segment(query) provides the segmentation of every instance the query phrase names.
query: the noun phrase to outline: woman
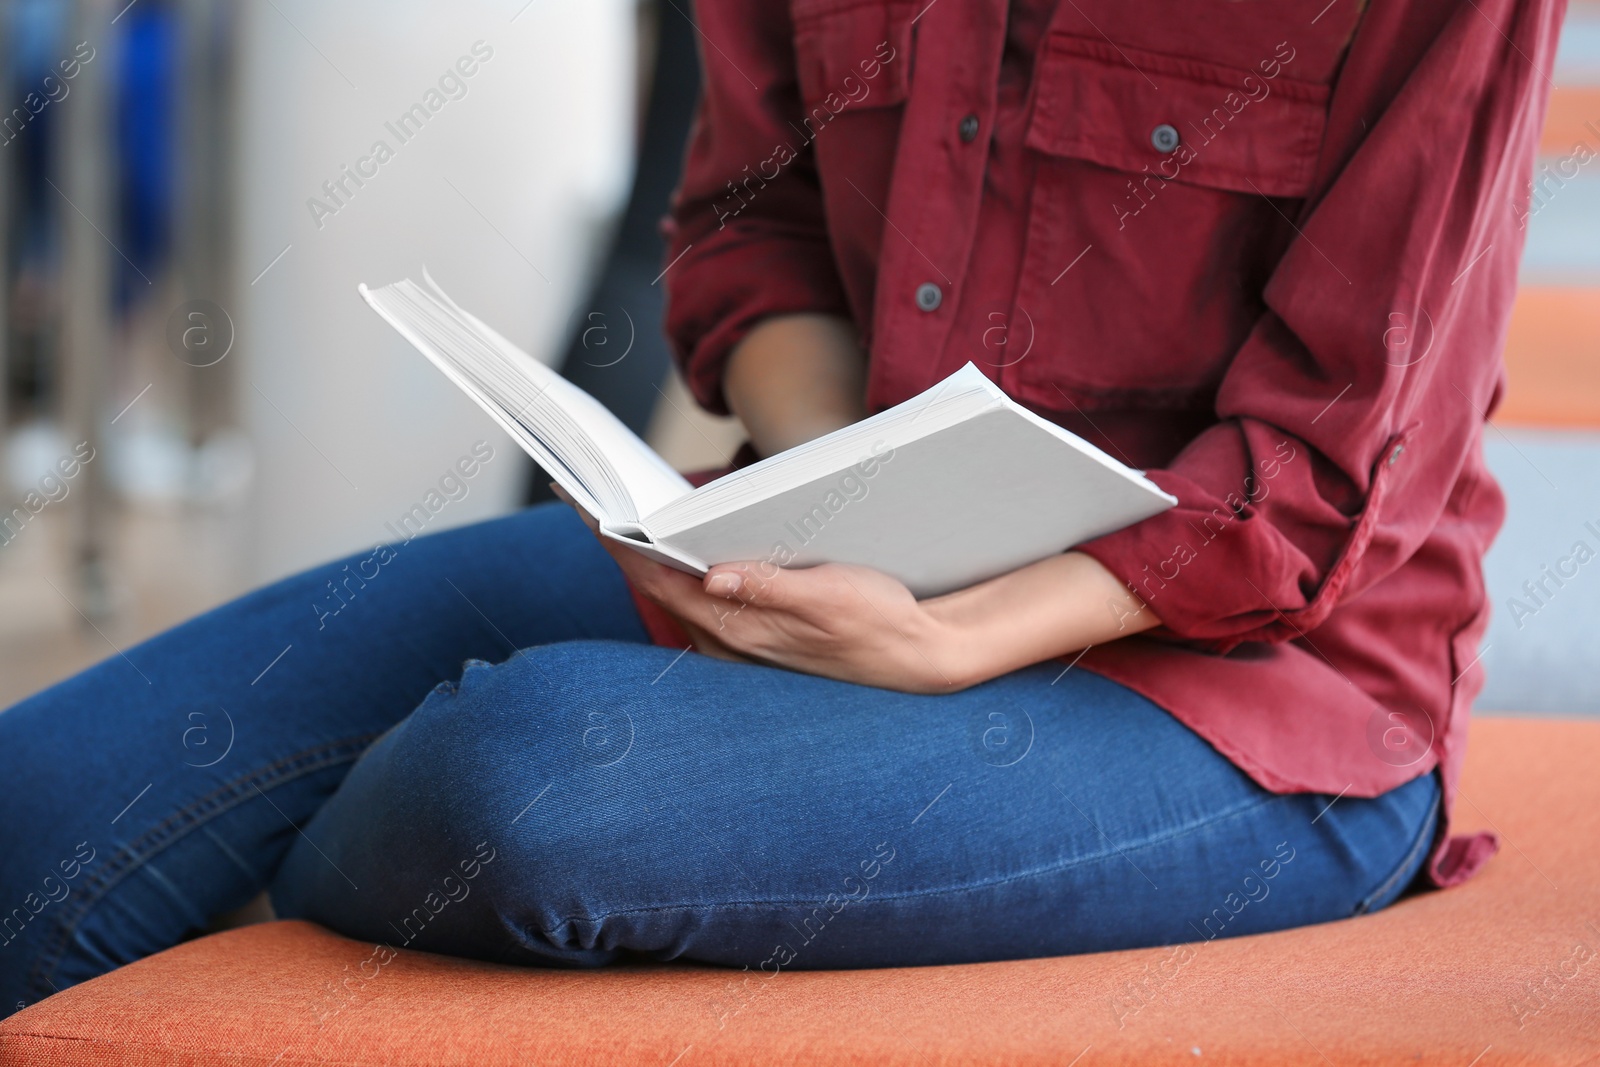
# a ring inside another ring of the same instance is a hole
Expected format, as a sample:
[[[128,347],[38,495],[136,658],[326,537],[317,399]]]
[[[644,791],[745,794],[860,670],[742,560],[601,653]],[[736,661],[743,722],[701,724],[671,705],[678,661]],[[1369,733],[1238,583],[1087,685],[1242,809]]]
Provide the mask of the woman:
[[[887,576],[850,566],[776,573],[728,564],[697,580],[599,543],[560,505],[396,546],[378,577],[352,590],[343,562],[282,582],[145,643],[0,715],[11,844],[0,858],[8,914],[0,963],[7,1009],[167,946],[268,886],[279,915],[309,917],[360,939],[505,961],[594,965],[631,955],[777,970],[993,960],[1199,940],[1332,920],[1386,906],[1410,886],[1459,883],[1493,854],[1493,838],[1447,833],[1487,611],[1479,564],[1503,511],[1480,454],[1483,420],[1496,404],[1530,171],[1562,6],[1559,0],[1231,3],[794,0],[790,14],[730,0],[698,4],[706,87],[670,229],[668,327],[698,400],[743,419],[755,454],[772,454],[912,395],[971,358],[1013,395],[1147,473],[1180,502],[1163,515],[962,592],[919,603]],[[340,582],[353,595],[335,619],[309,608]]]

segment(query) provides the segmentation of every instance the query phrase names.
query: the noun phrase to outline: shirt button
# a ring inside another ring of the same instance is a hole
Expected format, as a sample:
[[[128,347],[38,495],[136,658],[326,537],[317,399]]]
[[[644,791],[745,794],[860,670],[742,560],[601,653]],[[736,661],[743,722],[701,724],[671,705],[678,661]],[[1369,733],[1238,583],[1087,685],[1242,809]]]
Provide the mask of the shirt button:
[[[971,143],[976,139],[980,128],[980,119],[974,114],[967,114],[960,122],[958,126],[958,134],[962,143]]]
[[[915,295],[916,306],[924,312],[932,312],[939,308],[942,302],[942,290],[936,283],[926,282],[918,286]]]
[[[1164,123],[1155,127],[1152,132],[1150,139],[1154,148],[1163,153],[1170,153],[1178,146],[1180,139],[1179,131],[1173,125]]]
[[[1388,458],[1388,465],[1392,467],[1406,449],[1403,444],[1395,447]]]

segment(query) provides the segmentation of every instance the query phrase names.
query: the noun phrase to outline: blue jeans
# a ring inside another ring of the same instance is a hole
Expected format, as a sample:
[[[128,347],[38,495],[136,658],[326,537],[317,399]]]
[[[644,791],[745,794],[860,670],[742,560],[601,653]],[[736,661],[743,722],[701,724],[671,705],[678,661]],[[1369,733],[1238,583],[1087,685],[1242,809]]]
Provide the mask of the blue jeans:
[[[357,939],[506,962],[590,966],[628,957],[681,959],[766,970],[931,964],[1052,955],[1207,940],[1343,918],[1387,905],[1418,872],[1435,831],[1438,786],[1428,774],[1375,799],[1268,793],[1159,707],[1107,679],[1047,662],[950,696],[914,696],[650,646],[618,571],[568,508],[549,506],[346,559],[272,585],[135,647],[1,713],[0,1014],[173,944],[269,887],[278,914],[312,919]]]

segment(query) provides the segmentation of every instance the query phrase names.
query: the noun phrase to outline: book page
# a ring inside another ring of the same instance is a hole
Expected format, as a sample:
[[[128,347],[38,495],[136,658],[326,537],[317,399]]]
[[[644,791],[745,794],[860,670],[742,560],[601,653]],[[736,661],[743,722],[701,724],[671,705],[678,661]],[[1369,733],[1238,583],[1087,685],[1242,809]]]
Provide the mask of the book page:
[[[640,516],[686,494],[692,487],[604,406],[457,305],[428,277],[426,288],[408,280],[372,289],[362,285],[359,290],[370,305],[500,424],[576,500],[600,520],[635,523]]]
[[[571,414],[615,469],[633,501],[636,519],[649,514],[692,490],[691,484],[600,402],[541,363],[476,317],[462,309],[444,292],[424,268],[424,280],[437,298],[477,331],[511,362],[538,374],[545,382],[547,394]]]

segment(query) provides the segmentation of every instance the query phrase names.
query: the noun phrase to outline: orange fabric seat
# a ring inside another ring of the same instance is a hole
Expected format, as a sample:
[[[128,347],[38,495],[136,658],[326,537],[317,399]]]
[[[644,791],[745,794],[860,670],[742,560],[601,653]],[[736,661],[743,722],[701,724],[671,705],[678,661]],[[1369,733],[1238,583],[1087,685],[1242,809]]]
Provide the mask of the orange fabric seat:
[[[1577,286],[1523,286],[1517,295],[1504,352],[1509,389],[1493,420],[1497,425],[1577,430],[1600,428],[1600,362],[1593,357],[1600,343],[1600,288]]]
[[[1277,934],[1089,956],[899,970],[759,974],[691,966],[635,966],[585,972],[520,969],[403,951],[391,958],[307,923],[278,921],[195,940],[52,997],[0,1023],[0,1065],[152,1064],[640,1064],[677,1065],[777,1063],[945,1065],[1215,1063],[1275,1065],[1438,1064],[1456,1067],[1600,1062],[1600,723],[1489,719],[1475,721],[1459,810],[1463,825],[1496,827],[1505,846],[1484,872],[1463,887],[1409,898],[1379,914]]]

